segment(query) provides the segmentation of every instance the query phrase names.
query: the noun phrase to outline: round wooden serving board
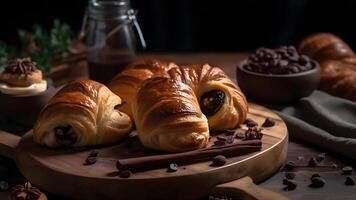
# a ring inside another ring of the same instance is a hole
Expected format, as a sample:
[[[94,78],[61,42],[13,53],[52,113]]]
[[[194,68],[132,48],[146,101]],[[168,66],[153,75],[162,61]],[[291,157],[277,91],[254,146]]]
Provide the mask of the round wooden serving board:
[[[117,177],[116,160],[136,153],[141,154],[132,147],[132,142],[123,142],[119,144],[97,148],[99,155],[99,161],[92,165],[82,165],[92,149],[50,149],[40,146],[33,142],[31,131],[20,139],[14,136],[0,133],[0,154],[14,158],[18,167],[25,177],[37,186],[50,192],[78,199],[196,199],[205,195],[218,185],[232,181],[249,175],[255,182],[259,182],[267,178],[280,168],[286,157],[288,142],[288,132],[285,124],[276,114],[265,108],[254,104],[250,104],[248,117],[252,119],[261,125],[268,116],[276,121],[276,125],[272,127],[263,129],[262,151],[240,156],[228,158],[227,164],[220,167],[211,167],[209,162],[203,162],[181,166],[177,172],[172,173],[166,172],[166,168],[134,173],[130,178],[121,178]],[[246,129],[246,125],[242,125],[241,129]]]

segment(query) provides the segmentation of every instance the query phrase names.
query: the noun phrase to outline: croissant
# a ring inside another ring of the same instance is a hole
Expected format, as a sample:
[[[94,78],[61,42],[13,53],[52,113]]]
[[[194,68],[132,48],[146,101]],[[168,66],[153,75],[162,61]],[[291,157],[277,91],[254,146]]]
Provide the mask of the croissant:
[[[205,116],[201,111],[193,89],[189,86],[179,81],[165,77],[158,77],[146,80],[138,92],[133,105],[133,112],[137,130],[140,141],[145,147],[172,152],[186,151],[204,147],[208,144],[209,136],[208,122]]]
[[[235,128],[245,120],[248,109],[246,98],[237,86],[228,77],[220,68],[211,66],[207,64],[202,65],[178,66],[172,63],[170,65],[161,65],[158,71],[154,71],[155,67],[150,64],[146,61],[145,65],[141,65],[142,75],[144,71],[147,76],[139,75],[137,67],[125,69],[122,73],[126,75],[119,75],[115,76],[124,78],[121,82],[117,79],[112,80],[109,87],[115,92],[123,93],[126,90],[138,89],[132,92],[130,97],[126,96],[126,99],[134,103],[127,107],[128,110],[121,110],[127,113],[131,113],[136,125],[141,142],[147,147],[174,152],[200,148],[206,145],[203,139],[196,140],[197,134],[200,136],[209,136],[207,130],[223,130]],[[186,107],[193,108],[199,121],[180,117],[181,112],[185,112]],[[167,103],[174,101],[181,106],[175,105],[175,108],[184,110],[174,110],[173,113],[163,111],[171,108],[173,103]],[[170,137],[182,135],[184,142],[178,140],[174,144],[168,136]],[[202,119],[200,112],[208,121],[205,125],[205,130],[196,127],[202,127]],[[187,86],[191,89],[187,92],[180,91]],[[191,126],[180,126],[184,122]],[[173,87],[171,90],[166,89],[168,86]],[[160,127],[156,130],[150,126]],[[161,120],[167,117],[168,122]],[[164,63],[157,60],[156,63]],[[165,78],[164,81],[157,78]],[[164,103],[158,103],[164,99]],[[185,133],[181,133],[183,128]],[[151,115],[151,111],[155,113]],[[173,83],[169,82],[170,79]]]
[[[131,107],[134,97],[135,97],[139,87],[143,81],[149,78],[156,76],[167,76],[167,71],[178,66],[176,64],[162,61],[153,59],[147,59],[145,60],[141,60],[134,63],[127,67],[127,70],[123,71],[117,75],[109,82],[108,87],[110,90],[116,94],[119,94],[123,101],[123,105],[120,108],[120,110],[128,115],[133,119],[133,115],[132,112]]]
[[[304,39],[299,46],[300,53],[305,54],[319,61],[321,68],[321,78],[320,89],[325,91],[333,95],[345,98],[356,102],[356,56],[349,46],[343,41],[338,37],[332,34],[326,33],[319,33],[310,36]]]
[[[121,139],[129,134],[132,128],[132,124],[130,118],[125,114],[120,112],[116,109],[121,103],[120,97],[111,92],[107,87],[94,81],[86,80],[71,83],[62,88],[49,102],[41,112],[33,130],[33,138],[35,142],[49,147],[72,146],[88,146],[112,143]]]

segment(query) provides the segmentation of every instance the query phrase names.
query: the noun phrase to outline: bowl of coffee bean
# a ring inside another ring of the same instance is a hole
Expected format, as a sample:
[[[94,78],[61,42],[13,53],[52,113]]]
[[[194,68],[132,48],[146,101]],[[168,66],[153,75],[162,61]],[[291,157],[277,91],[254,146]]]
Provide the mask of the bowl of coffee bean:
[[[318,87],[320,80],[320,68],[318,63],[314,60],[304,55],[298,53],[295,47],[291,46],[282,46],[276,49],[262,48],[264,47],[258,49],[246,59],[241,62],[238,66],[236,72],[237,81],[240,88],[247,96],[253,100],[259,101],[263,103],[287,103],[292,102],[309,95]]]

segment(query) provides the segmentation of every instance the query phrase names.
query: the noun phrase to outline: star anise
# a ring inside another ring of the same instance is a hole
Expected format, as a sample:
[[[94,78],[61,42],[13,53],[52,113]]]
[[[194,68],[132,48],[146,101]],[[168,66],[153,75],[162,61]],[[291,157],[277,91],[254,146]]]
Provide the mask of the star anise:
[[[34,200],[47,199],[45,198],[39,198],[44,195],[43,194],[40,190],[35,187],[32,187],[31,183],[29,182],[27,182],[23,185],[19,185],[15,186],[11,189],[10,198],[12,200]]]

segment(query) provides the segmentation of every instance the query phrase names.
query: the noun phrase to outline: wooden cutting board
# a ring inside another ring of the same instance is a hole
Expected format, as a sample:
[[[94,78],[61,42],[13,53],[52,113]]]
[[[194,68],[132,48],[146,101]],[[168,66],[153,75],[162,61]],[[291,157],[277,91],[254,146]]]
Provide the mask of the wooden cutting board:
[[[285,123],[276,114],[265,108],[254,104],[250,104],[248,117],[252,119],[261,125],[268,116],[276,121],[275,127],[263,128],[262,151],[240,156],[228,158],[227,164],[220,167],[211,167],[209,162],[203,162],[181,166],[177,172],[173,173],[166,172],[166,169],[158,169],[135,173],[129,178],[118,178],[115,160],[126,156],[135,151],[131,147],[131,142],[123,142],[119,144],[97,148],[99,152],[99,161],[93,165],[82,165],[92,149],[71,149],[67,150],[51,149],[33,143],[31,130],[21,138],[0,131],[0,154],[14,159],[19,169],[27,179],[39,187],[53,193],[79,199],[196,199],[211,193],[218,193],[230,191],[228,195],[237,196],[246,196],[250,199],[272,199],[281,200],[286,198],[275,193],[256,187],[249,178],[239,179],[248,176],[255,182],[259,182],[270,176],[280,168],[286,157],[288,142],[288,133]],[[245,125],[241,127],[246,130]]]

